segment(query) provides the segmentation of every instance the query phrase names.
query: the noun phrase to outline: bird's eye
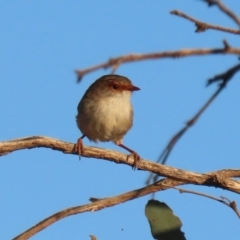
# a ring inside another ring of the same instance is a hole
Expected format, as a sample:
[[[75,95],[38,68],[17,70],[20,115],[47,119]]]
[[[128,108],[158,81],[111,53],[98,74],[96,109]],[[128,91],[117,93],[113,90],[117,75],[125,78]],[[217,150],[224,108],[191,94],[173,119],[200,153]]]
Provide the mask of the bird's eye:
[[[113,89],[118,89],[119,86],[116,84],[114,84],[112,85]]]

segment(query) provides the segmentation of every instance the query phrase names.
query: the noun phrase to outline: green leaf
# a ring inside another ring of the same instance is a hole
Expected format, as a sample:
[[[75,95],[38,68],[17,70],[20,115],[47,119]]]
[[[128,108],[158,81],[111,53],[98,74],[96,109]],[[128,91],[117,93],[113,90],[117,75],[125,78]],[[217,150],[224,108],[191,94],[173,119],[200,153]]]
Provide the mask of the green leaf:
[[[168,205],[163,202],[160,202],[156,200],[149,200],[145,208],[145,214],[149,222],[153,238],[155,239],[162,240],[186,240],[184,234],[180,229],[182,225],[181,221],[178,217],[174,215],[172,210],[168,206]]]

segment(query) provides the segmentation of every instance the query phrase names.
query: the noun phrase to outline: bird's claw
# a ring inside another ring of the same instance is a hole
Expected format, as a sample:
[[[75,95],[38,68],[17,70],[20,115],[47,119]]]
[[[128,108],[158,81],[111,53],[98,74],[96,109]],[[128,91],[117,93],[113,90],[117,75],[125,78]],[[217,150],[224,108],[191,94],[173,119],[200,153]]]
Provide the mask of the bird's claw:
[[[132,167],[133,171],[134,170],[137,168],[137,164],[140,160],[140,156],[135,152],[133,151],[132,153],[127,156],[127,162],[130,156],[133,156],[134,160]]]
[[[83,152],[83,147],[82,138],[80,138],[76,141],[78,142],[74,145],[73,152],[74,152],[78,153],[79,157],[79,161],[81,159],[81,155]]]

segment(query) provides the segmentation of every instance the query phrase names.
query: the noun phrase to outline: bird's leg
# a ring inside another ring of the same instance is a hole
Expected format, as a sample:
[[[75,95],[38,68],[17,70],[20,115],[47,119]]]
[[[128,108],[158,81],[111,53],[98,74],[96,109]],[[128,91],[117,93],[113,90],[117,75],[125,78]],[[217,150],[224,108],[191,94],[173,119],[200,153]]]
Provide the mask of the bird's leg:
[[[82,137],[78,138],[77,142],[74,146],[74,147],[73,151],[78,153],[79,157],[79,159],[81,159],[81,155],[83,152],[83,144],[82,139],[87,135],[82,135]]]
[[[140,159],[140,157],[136,152],[122,144],[123,143],[118,143],[120,144],[116,144],[119,146],[131,153],[131,154],[130,153],[127,157],[127,161],[130,156],[131,155],[133,155],[134,161],[133,166],[132,166],[134,170],[136,169],[137,165],[137,163]]]

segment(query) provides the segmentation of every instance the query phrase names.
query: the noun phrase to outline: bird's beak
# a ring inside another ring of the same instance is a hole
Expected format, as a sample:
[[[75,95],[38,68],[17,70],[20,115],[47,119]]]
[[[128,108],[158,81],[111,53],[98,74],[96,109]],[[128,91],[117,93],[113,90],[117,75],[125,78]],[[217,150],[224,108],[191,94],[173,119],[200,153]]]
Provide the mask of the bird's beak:
[[[131,91],[136,91],[140,90],[140,88],[133,85],[128,89]]]

